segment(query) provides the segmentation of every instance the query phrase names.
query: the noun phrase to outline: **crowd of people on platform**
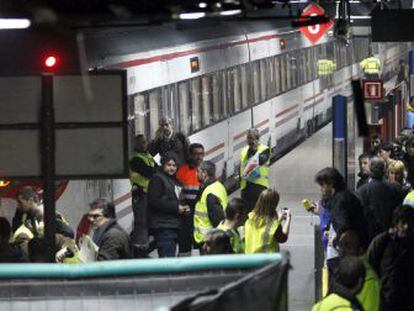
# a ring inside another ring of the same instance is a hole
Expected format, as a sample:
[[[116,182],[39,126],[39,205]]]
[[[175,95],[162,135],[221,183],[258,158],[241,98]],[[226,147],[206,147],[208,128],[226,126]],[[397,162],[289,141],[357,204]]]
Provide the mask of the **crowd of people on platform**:
[[[154,140],[148,144],[145,135],[136,135],[135,140],[135,147],[129,162],[133,213],[134,217],[133,230],[129,236],[117,222],[114,204],[104,199],[98,199],[91,203],[88,212],[81,221],[77,229],[76,235],[65,219],[58,212],[56,220],[55,262],[82,262],[84,254],[80,250],[83,240],[79,237],[84,233],[90,231],[91,240],[98,249],[95,260],[106,260],[146,257],[155,248],[159,257],[191,256],[195,249],[202,255],[215,254],[275,252],[279,250],[279,244],[287,240],[291,218],[289,208],[278,208],[279,198],[278,192],[270,187],[269,178],[270,148],[260,142],[260,134],[255,127],[245,132],[247,144],[240,152],[240,178],[241,198],[229,199],[227,188],[218,176],[215,162],[204,160],[205,152],[204,146],[198,142],[190,144],[186,136],[174,131],[171,118],[161,118]],[[43,210],[40,197],[32,187],[21,188],[17,196],[18,205],[11,227],[6,218],[0,218],[1,226],[0,262],[46,262],[51,260],[46,255],[49,247],[44,237]]]
[[[320,185],[322,197],[319,202],[310,204],[308,210],[320,216],[320,224],[329,279],[329,288],[328,295],[315,305],[313,310],[372,310],[414,310],[412,281],[414,277],[412,265],[414,257],[414,192],[411,185],[414,181],[414,139],[412,135],[400,135],[395,143],[382,143],[379,135],[374,135],[371,140],[371,148],[368,153],[364,153],[359,156],[359,178],[355,192],[348,190],[344,179],[335,168],[325,168],[316,174],[315,181]]]

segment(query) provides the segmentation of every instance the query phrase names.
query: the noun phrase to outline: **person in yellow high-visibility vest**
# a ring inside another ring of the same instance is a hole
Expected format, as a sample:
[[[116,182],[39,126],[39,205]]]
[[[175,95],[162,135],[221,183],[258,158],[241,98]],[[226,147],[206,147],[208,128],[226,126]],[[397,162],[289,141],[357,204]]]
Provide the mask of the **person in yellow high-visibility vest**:
[[[359,63],[361,70],[364,75],[365,79],[379,79],[381,67],[381,60],[373,55],[370,56],[364,59]]]
[[[334,284],[332,284],[329,294],[316,304],[313,306],[312,311],[325,311],[340,310],[342,311],[365,310],[356,298],[357,293],[360,291],[364,283],[365,273],[365,269],[361,259],[354,257],[349,256],[342,259],[335,274]]]
[[[228,202],[228,197],[227,192],[224,186],[216,177],[216,165],[211,161],[205,161],[200,166],[198,172],[198,177],[202,184],[197,202],[195,207],[194,218],[194,241],[200,246],[204,243],[206,235],[210,230],[218,226],[220,222],[224,220],[225,216],[224,215]]]
[[[336,65],[332,60],[328,59],[319,59],[317,62],[317,70],[320,81],[321,88],[325,88],[330,86],[328,85],[331,85],[332,75],[335,69],[336,69]]]
[[[269,180],[270,148],[259,141],[260,137],[259,131],[255,128],[252,128],[247,131],[247,146],[242,149],[240,156],[240,179],[241,197],[248,203],[248,210],[246,211],[246,215],[254,208],[257,200],[261,192],[270,186]]]
[[[340,257],[342,258],[350,256],[355,256],[360,257],[364,265],[365,271],[365,279],[361,290],[356,297],[366,311],[370,310],[375,311],[380,310],[380,282],[376,273],[368,262],[367,258],[364,255],[364,250],[361,245],[360,240],[358,234],[354,231],[348,230],[341,235],[339,239],[338,245],[338,249]]]
[[[133,233],[131,237],[131,242],[133,246],[134,257],[145,257],[148,246],[148,235],[147,212],[147,194],[149,182],[153,175],[155,174],[157,166],[153,157],[148,151],[148,146],[147,141],[144,135],[140,134],[135,137],[135,148],[129,162],[132,203],[132,207],[134,218],[134,224]]]
[[[291,214],[289,209],[276,209],[280,198],[277,191],[273,189],[265,189],[260,195],[255,208],[248,216],[248,218],[245,224],[245,254],[258,253],[271,253],[279,251],[279,243],[283,243],[287,241],[291,219]]]

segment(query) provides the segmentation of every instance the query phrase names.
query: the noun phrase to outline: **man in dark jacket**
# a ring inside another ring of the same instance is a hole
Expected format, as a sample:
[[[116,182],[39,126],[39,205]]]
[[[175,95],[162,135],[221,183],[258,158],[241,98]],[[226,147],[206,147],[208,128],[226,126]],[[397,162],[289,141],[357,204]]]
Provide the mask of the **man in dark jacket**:
[[[409,206],[403,206],[396,209],[394,216],[394,220],[393,225],[389,232],[384,232],[376,236],[370,245],[367,252],[367,257],[370,264],[378,275],[381,281],[381,302],[382,310],[387,311],[389,310],[396,311],[414,310],[414,288],[413,284],[414,276],[414,269],[412,268],[414,255],[414,210]]]
[[[94,229],[93,241],[99,248],[97,257],[97,261],[121,259],[127,259],[131,258],[131,254],[129,238],[127,234],[117,222],[115,218],[115,208],[113,204],[104,199],[98,199],[90,204],[90,209],[88,213],[88,217],[91,222]]]
[[[360,179],[358,180],[356,188],[358,189],[359,188],[370,181],[369,167],[370,159],[368,154],[366,153],[362,153],[358,158],[359,162],[359,166],[360,172],[359,171],[358,176]]]
[[[171,118],[167,117],[162,117],[159,122],[159,127],[155,135],[155,139],[150,143],[149,148],[149,153],[153,156],[158,154],[163,158],[167,153],[175,156],[177,163],[177,168],[178,168],[186,163],[188,159],[188,149],[189,143],[187,137],[183,134],[178,132],[174,132],[173,127],[173,122]]]
[[[357,195],[359,198],[363,207],[365,217],[368,222],[368,238],[369,242],[378,234],[389,229],[391,222],[393,210],[402,203],[403,197],[401,186],[396,183],[392,183],[385,180],[386,165],[384,160],[379,157],[372,157],[370,164],[370,170],[372,179],[370,183],[364,185],[357,190]]]

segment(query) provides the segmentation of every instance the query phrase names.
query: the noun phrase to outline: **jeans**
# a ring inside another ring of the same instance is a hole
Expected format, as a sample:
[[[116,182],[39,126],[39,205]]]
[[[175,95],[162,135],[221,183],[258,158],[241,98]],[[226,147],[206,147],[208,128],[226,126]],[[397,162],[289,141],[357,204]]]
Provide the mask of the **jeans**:
[[[158,255],[160,258],[165,257],[175,257],[176,253],[176,249],[178,240],[178,230],[174,229],[163,228],[161,229],[157,229],[155,233],[155,238],[157,247]]]

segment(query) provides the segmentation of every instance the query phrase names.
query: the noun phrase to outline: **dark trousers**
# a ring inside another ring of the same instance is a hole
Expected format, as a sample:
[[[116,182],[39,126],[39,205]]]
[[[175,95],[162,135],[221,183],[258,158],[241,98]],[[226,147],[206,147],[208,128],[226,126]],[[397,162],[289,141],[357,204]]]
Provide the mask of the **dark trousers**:
[[[148,225],[147,198],[146,194],[142,193],[138,193],[137,191],[132,191],[132,207],[134,218],[134,222],[133,231],[131,235],[131,243],[139,245],[148,245]]]
[[[182,228],[179,232],[178,237],[179,249],[179,253],[189,253],[192,251],[193,239],[193,212],[191,212],[191,213],[183,215],[182,220]]]
[[[267,188],[266,187],[259,185],[247,182],[246,188],[241,191],[241,198],[247,203],[248,207],[248,209],[245,214],[245,217],[247,217],[248,213],[251,212],[254,208],[259,197],[262,191],[263,191]]]
[[[175,257],[176,253],[176,249],[178,241],[178,230],[176,229],[160,228],[155,231],[155,239],[157,247],[158,255],[160,258],[167,257]]]

